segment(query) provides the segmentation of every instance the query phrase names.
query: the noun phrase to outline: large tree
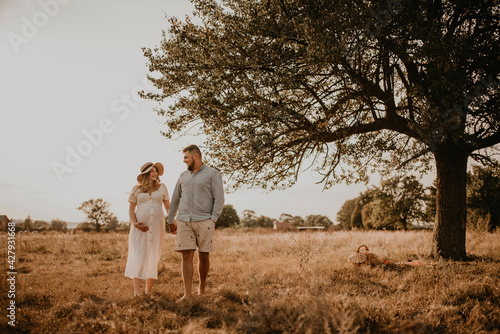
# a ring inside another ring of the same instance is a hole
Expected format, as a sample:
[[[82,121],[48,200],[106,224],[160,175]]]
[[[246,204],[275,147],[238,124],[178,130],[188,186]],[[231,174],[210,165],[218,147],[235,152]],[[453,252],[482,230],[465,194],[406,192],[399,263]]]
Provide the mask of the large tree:
[[[144,50],[151,73],[150,79],[161,91],[141,94],[160,103],[157,112],[165,117],[166,125],[164,134],[169,137],[192,128],[206,135],[205,152],[210,162],[230,177],[235,188],[245,184],[273,189],[292,185],[302,170],[311,165],[323,176],[321,180],[327,189],[336,182],[365,180],[372,168],[429,168],[429,162],[434,158],[437,175],[437,207],[432,255],[455,259],[465,258],[466,204],[466,167],[469,156],[487,162],[492,147],[500,142],[500,115],[498,111],[499,39],[498,0],[407,0],[403,1],[363,0],[192,0],[196,8],[193,19],[170,18],[170,26],[159,47]]]

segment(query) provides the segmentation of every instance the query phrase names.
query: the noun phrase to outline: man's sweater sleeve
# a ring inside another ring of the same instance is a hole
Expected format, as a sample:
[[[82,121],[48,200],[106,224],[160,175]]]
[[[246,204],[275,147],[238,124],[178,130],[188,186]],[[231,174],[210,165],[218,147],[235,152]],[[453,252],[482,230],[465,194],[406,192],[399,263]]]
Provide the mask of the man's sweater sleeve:
[[[176,184],[174,191],[172,195],[169,211],[168,216],[168,224],[173,224],[176,215],[178,210],[181,196],[181,187],[180,176]]]
[[[223,209],[224,203],[224,193],[222,177],[219,171],[214,170],[212,174],[212,193],[214,200],[213,208],[212,213],[211,219],[215,222],[217,221]]]

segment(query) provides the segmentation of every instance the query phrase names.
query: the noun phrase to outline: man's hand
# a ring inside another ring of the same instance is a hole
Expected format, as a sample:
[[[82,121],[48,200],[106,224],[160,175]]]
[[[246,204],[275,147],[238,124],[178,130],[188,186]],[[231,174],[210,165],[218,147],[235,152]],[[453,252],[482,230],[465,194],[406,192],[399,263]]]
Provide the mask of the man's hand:
[[[175,222],[172,224],[168,224],[170,232],[173,234],[176,234],[177,230],[177,226]]]
[[[148,231],[149,227],[145,224],[142,222],[137,222],[139,223],[135,223],[134,226],[140,230],[144,232]]]

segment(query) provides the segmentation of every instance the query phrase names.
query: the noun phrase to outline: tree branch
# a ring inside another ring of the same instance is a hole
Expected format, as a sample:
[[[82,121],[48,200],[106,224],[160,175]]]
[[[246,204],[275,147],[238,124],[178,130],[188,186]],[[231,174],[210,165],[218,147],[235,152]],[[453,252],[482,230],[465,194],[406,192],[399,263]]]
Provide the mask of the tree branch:
[[[484,138],[476,141],[479,145],[470,145],[470,152],[477,150],[478,150],[493,146],[500,143],[500,130],[495,133],[494,134]]]
[[[402,168],[412,161],[430,152],[431,150],[430,148],[426,148],[422,150],[409,158],[396,167],[398,170]]]

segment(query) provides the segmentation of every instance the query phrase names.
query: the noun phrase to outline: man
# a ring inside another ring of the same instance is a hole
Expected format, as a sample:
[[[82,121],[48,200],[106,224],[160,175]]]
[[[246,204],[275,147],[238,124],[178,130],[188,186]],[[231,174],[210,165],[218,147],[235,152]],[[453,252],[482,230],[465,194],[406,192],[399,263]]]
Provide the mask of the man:
[[[193,263],[194,251],[198,248],[199,266],[199,285],[198,294],[202,295],[205,291],[205,284],[210,265],[209,253],[213,251],[213,239],[216,222],[222,211],[224,203],[224,195],[222,178],[219,171],[203,163],[200,149],[195,145],[189,145],[183,149],[184,161],[188,168],[180,175],[172,195],[170,210],[168,216],[168,222],[172,232],[177,231],[174,250],[182,254],[182,273],[184,285],[184,295],[181,300],[192,297],[192,286],[194,267]],[[178,211],[178,216],[174,219]]]

